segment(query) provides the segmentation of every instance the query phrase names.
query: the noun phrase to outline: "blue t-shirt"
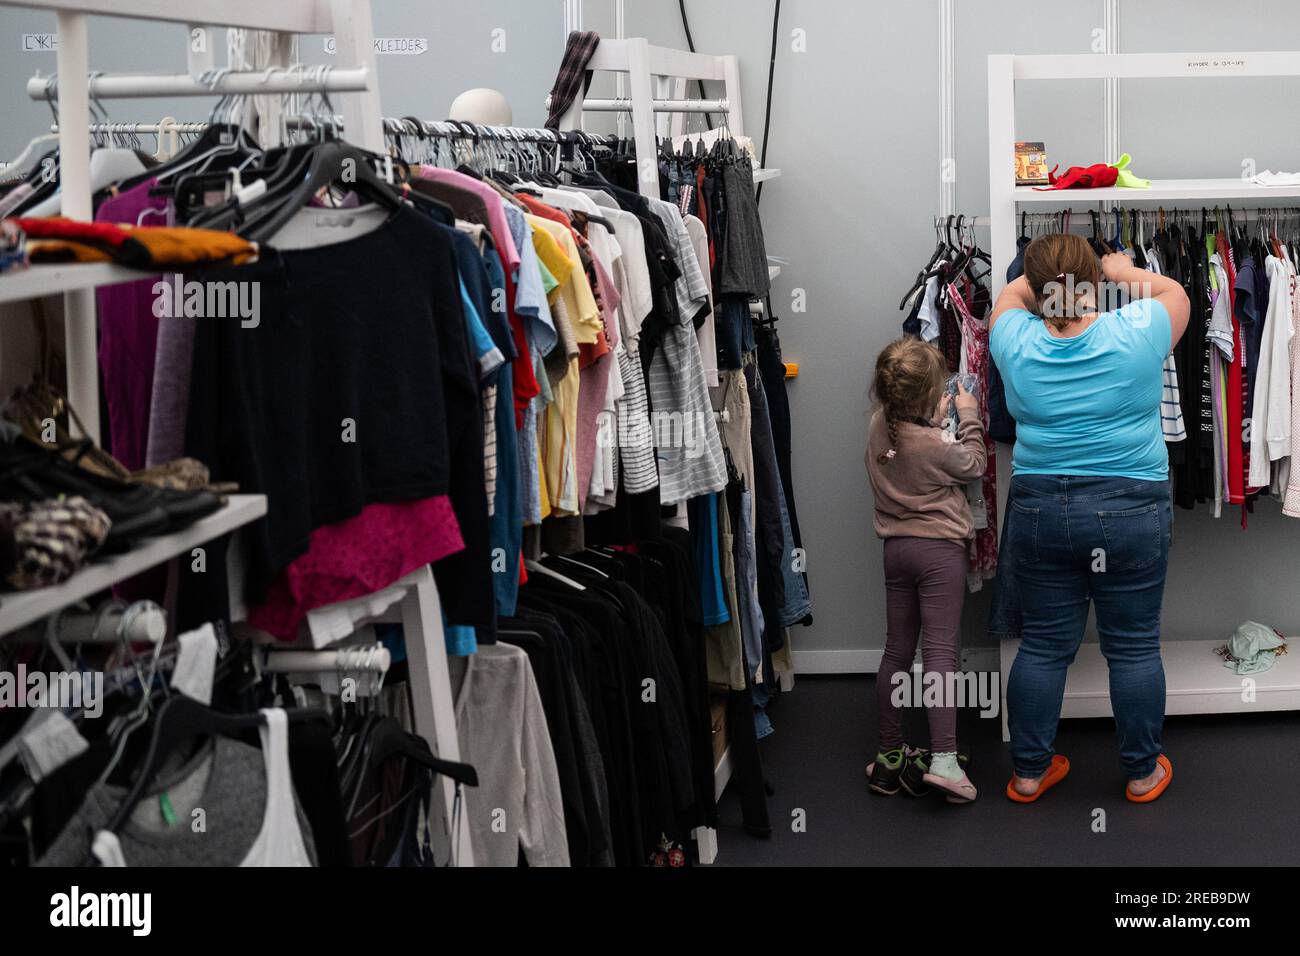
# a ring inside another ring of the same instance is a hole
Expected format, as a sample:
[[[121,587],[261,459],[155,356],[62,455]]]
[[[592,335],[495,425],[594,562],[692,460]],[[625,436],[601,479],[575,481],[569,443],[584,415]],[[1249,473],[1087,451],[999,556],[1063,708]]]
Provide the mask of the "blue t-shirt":
[[[1080,334],[1065,339],[1052,336],[1041,318],[1023,309],[1009,309],[997,319],[990,337],[990,350],[1004,381],[1007,404],[1017,423],[1013,460],[1013,473],[1127,477],[1144,480],[1165,480],[1168,475],[1168,457],[1161,426],[1162,367],[1171,347],[1171,322],[1165,306],[1153,299],[1135,300],[1115,311],[1102,314]]]

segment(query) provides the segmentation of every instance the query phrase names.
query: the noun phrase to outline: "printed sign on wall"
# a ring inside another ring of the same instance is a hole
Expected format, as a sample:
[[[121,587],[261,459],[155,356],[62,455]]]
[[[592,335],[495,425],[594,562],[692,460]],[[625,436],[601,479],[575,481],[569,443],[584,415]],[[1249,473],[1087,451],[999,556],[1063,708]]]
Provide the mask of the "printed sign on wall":
[[[58,38],[56,33],[32,33],[21,35],[21,51],[26,53],[45,52],[56,52],[58,47]]]
[[[380,38],[376,37],[374,41],[374,50],[377,55],[419,55],[427,52],[429,48],[428,37],[400,37]],[[336,37],[330,36],[324,38],[324,52],[329,55],[336,55]]]

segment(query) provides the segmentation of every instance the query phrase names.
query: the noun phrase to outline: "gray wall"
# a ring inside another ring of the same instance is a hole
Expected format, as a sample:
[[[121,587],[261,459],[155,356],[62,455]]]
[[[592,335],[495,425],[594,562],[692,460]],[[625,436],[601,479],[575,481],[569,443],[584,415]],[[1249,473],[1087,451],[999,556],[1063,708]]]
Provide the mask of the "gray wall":
[[[939,209],[938,6],[935,2],[784,0],[782,12],[768,164],[785,172],[764,190],[762,210],[769,251],[790,259],[775,289],[785,356],[801,364],[801,376],[789,385],[795,425],[794,471],[814,599],[815,625],[793,634],[801,664],[821,668],[874,667],[884,640],[880,544],[871,532],[871,499],[862,464],[869,371],[876,352],[898,332],[898,300],[934,245],[929,222]],[[1300,143],[1296,138],[1300,80],[1127,81],[1121,85],[1122,147],[1133,154],[1135,171],[1144,176],[1233,176],[1248,156],[1261,168],[1300,170]],[[1300,570],[1300,524],[1281,516],[1276,503],[1264,502],[1243,534],[1234,515],[1215,522],[1205,510],[1178,513],[1164,617],[1168,639],[1225,637],[1242,619],[1255,618],[1291,632],[1300,631],[1300,605],[1285,584]],[[960,212],[988,213],[986,58],[990,53],[1088,53],[1103,22],[1103,3],[1042,0],[1030,19],[1005,0],[957,0],[957,201]],[[1120,50],[1132,52],[1289,49],[1300,39],[1300,7],[1282,0],[1222,4],[1208,0],[1121,0]],[[1017,136],[1046,141],[1052,160],[1067,165],[1099,161],[1103,143],[1102,83],[1097,80],[1019,84]],[[700,51],[740,55],[747,133],[760,136],[771,27],[771,0],[687,2],[693,35]],[[627,35],[685,47],[676,0],[627,0]],[[986,645],[987,592],[967,598],[966,646]],[[612,1],[587,0],[583,26],[613,32]],[[787,306],[794,289],[807,289],[809,312],[794,315]],[[791,30],[806,30],[807,53],[791,52]]]
[[[820,668],[873,667],[884,641],[880,545],[871,532],[871,498],[862,463],[869,369],[877,351],[898,332],[897,302],[934,242],[928,223],[939,207],[938,12],[932,0],[784,0],[768,164],[785,172],[764,190],[762,209],[770,252],[791,260],[774,289],[786,359],[800,362],[803,374],[789,386],[795,423],[795,475],[817,621],[794,635],[803,662]],[[538,124],[563,44],[559,0],[477,2],[376,0],[377,36],[428,35],[436,51],[417,57],[379,58],[385,112],[441,116],[455,93],[475,85],[504,89],[520,124]],[[1121,90],[1123,141],[1140,176],[1235,175],[1246,157],[1273,169],[1300,170],[1296,81],[1125,81]],[[1204,510],[1178,514],[1164,617],[1169,639],[1224,636],[1244,618],[1254,618],[1293,632],[1300,630],[1300,610],[1289,586],[1300,566],[1300,528],[1266,501],[1243,534],[1233,517],[1215,522]],[[957,195],[961,212],[987,213],[986,56],[991,53],[1088,52],[1103,20],[1101,0],[1040,0],[1031,19],[1018,14],[1021,5],[995,0],[958,0]],[[1122,0],[1121,51],[1294,49],[1300,34],[1300,8],[1284,0]],[[1102,147],[1101,82],[1021,84],[1017,135],[1046,141],[1052,159],[1065,165],[1098,161]],[[771,25],[772,0],[687,0],[698,49],[740,55],[747,132],[760,136]],[[52,55],[10,55],[20,32],[52,29],[52,17],[0,8],[0,91],[6,91],[0,153],[12,156],[48,119],[19,93],[34,67],[53,70]],[[179,27],[92,23],[92,62],[97,69],[181,69]],[[676,0],[627,0],[627,35],[684,48]],[[583,26],[613,35],[613,0],[587,0]],[[979,647],[987,594],[969,599],[965,642]],[[156,118],[165,110],[117,103],[114,118]],[[507,30],[507,53],[491,53],[491,30]],[[806,289],[808,312],[791,313],[790,295]],[[791,52],[791,30],[806,31],[807,53]],[[199,118],[197,103],[168,108],[180,118]],[[594,92],[607,94],[613,85],[604,78]]]

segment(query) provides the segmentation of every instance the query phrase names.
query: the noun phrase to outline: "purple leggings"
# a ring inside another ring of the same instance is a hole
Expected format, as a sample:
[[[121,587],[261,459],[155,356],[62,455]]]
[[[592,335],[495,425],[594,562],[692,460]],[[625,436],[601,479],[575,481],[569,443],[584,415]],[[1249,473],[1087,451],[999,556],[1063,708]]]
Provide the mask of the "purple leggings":
[[[895,673],[910,673],[919,635],[924,672],[947,674],[956,670],[967,561],[966,545],[955,540],[912,537],[891,537],[884,540],[884,564],[887,593],[887,630],[886,645],[877,679],[879,718],[879,750],[883,752],[903,745],[901,709],[893,703]],[[932,752],[956,751],[956,702],[945,698],[942,706],[927,707]]]

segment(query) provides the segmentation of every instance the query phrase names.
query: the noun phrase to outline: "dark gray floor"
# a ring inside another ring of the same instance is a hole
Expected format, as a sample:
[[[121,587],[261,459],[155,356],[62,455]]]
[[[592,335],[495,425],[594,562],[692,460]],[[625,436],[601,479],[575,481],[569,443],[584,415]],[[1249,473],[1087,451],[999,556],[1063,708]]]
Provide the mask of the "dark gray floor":
[[[722,796],[718,865],[1295,865],[1300,857],[1300,714],[1287,713],[1168,718],[1164,742],[1176,775],[1167,792],[1152,805],[1137,805],[1127,802],[1110,720],[1063,720],[1056,748],[1071,759],[1072,774],[1035,805],[1014,805],[1003,794],[1012,767],[1000,739],[1000,722],[963,712],[959,727],[961,743],[972,750],[971,778],[981,793],[975,804],[953,807],[938,797],[878,796],[866,790],[864,768],[875,745],[874,677],[803,678],[769,710],[777,733],[760,743],[767,776],[776,793],[768,800],[774,832],[770,840],[753,839],[740,828],[741,812],[733,791]],[[922,715],[914,712],[905,726],[909,741],[926,741]],[[806,832],[793,832],[796,810],[804,811]],[[1104,811],[1105,832],[1093,832],[1098,811]]]

